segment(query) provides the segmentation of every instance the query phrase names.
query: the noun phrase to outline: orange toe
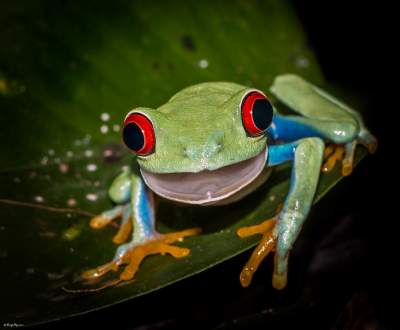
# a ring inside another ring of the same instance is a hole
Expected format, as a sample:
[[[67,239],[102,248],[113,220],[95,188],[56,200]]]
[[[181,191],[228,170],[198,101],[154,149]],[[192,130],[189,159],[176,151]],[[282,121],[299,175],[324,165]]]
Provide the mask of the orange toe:
[[[117,271],[119,267],[124,264],[128,264],[120,275],[120,280],[129,280],[133,278],[139,269],[142,262],[147,256],[157,254],[163,255],[168,254],[176,258],[181,258],[190,254],[190,249],[171,245],[171,243],[178,241],[182,241],[184,237],[191,236],[198,234],[202,231],[198,227],[177,232],[164,234],[160,235],[156,238],[143,243],[142,244],[134,245],[130,248],[127,248],[120,258],[111,262],[91,270],[85,271],[82,275],[83,279],[90,280],[96,279],[111,271]],[[114,237],[114,241],[124,239],[131,229],[128,224],[132,221],[128,221],[118,234]]]

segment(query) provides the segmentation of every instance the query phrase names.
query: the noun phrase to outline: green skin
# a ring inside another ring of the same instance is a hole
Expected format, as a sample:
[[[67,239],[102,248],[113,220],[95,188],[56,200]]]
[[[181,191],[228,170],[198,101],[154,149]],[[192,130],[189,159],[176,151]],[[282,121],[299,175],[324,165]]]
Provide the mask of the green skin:
[[[287,161],[294,161],[290,191],[273,230],[273,236],[276,240],[273,286],[279,289],[286,286],[288,256],[310,209],[318,181],[326,141],[344,145],[345,151],[343,167],[351,170],[355,148],[358,142],[368,146],[371,151],[376,147],[376,140],[368,131],[357,113],[313,85],[294,75],[283,75],[277,77],[270,91],[282,102],[302,116],[282,116],[275,108],[270,133],[279,144],[268,141],[267,135],[252,137],[247,134],[242,124],[240,104],[245,95],[254,89],[228,82],[208,82],[186,88],[174,95],[168,102],[157,109],[137,108],[132,111],[145,114],[153,124],[156,141],[155,151],[150,155],[137,157],[137,165],[125,171],[115,179],[109,191],[110,198],[119,205],[101,214],[102,219],[108,222],[121,215],[124,223],[133,221],[132,241],[120,246],[113,261],[121,259],[127,251],[160,237],[154,228],[153,192],[162,197],[183,203],[203,205],[224,204],[236,201],[250,193],[268,178],[269,168]],[[231,169],[228,175],[226,169]]]

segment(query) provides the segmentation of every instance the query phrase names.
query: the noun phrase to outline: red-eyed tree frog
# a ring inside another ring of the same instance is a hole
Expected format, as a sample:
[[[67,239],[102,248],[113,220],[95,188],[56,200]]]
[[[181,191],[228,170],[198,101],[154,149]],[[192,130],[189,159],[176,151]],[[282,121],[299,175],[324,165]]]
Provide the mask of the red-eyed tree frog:
[[[194,228],[172,233],[160,234],[155,229],[155,212],[154,195],[180,203],[205,206],[218,205],[236,202],[265,183],[273,167],[284,162],[293,162],[290,189],[282,208],[276,216],[253,226],[241,228],[237,231],[238,238],[261,233],[262,238],[240,275],[241,284],[245,287],[249,285],[254,274],[261,262],[272,250],[275,254],[272,284],[276,289],[283,289],[287,283],[288,261],[289,254],[310,210],[321,170],[329,171],[338,159],[342,161],[342,175],[349,175],[352,170],[355,147],[360,143],[372,153],[376,150],[377,140],[366,128],[359,114],[321,89],[294,74],[278,75],[269,90],[277,99],[298,114],[284,116],[278,111],[264,92],[231,82],[207,82],[188,87],[175,94],[168,102],[156,109],[141,107],[134,109],[126,115],[122,132],[124,144],[136,157],[136,165],[122,172],[114,181],[109,190],[109,196],[116,206],[92,219],[90,223],[93,228],[102,228],[118,217],[122,217],[121,226],[113,241],[120,245],[113,259],[108,263],[83,273],[85,279],[96,279],[111,270],[117,271],[119,267],[126,265],[119,277],[122,281],[132,279],[146,256],[154,254],[169,254],[177,258],[184,257],[191,253],[189,249],[171,244],[188,236],[200,234],[200,229]],[[325,143],[331,143],[335,146],[325,147]]]

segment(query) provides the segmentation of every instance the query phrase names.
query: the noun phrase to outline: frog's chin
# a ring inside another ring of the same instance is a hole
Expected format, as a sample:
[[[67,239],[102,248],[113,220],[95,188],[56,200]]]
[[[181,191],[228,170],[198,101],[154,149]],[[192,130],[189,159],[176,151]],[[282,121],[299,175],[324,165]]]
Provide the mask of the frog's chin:
[[[266,166],[268,152],[265,150],[254,157],[246,160],[211,171],[207,170],[195,173],[188,172],[176,173],[154,173],[141,169],[142,177],[149,188],[158,195],[167,199],[182,203],[203,205],[212,204],[223,204],[218,202],[230,199],[242,191],[249,190],[247,186],[255,182],[257,178],[263,177],[262,173]]]

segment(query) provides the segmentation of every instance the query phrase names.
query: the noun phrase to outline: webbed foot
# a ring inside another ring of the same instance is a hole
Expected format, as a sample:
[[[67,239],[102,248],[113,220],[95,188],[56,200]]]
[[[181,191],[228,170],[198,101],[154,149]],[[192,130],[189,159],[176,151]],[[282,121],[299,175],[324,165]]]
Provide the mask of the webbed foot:
[[[334,167],[337,161],[339,161],[343,159],[344,152],[344,148],[342,145],[330,144],[325,148],[324,153],[324,162],[321,168],[322,173],[323,172],[327,172],[331,171]],[[344,169],[342,169],[343,173]]]
[[[237,235],[242,238],[250,236],[257,234],[262,234],[263,236],[260,242],[253,252],[250,258],[246,264],[243,268],[240,274],[240,282],[243,287],[248,287],[250,284],[253,276],[256,271],[261,263],[269,253],[275,249],[276,242],[277,238],[273,230],[275,226],[278,216],[273,217],[273,218],[266,220],[260,224],[252,226],[244,227],[237,230]]]
[[[376,138],[370,133],[366,130],[362,130],[357,138],[351,142],[341,145],[333,144],[329,145],[325,148],[324,155],[324,162],[321,168],[321,172],[327,172],[331,171],[334,167],[337,161],[342,161],[342,175],[347,176],[351,174],[353,169],[354,156],[355,150],[358,144],[364,145],[371,154],[375,153],[378,145]]]
[[[178,241],[182,241],[184,237],[196,235],[201,232],[201,228],[193,228],[177,232],[164,234],[156,234],[154,237],[143,242],[138,243],[134,241],[119,247],[113,261],[83,273],[82,277],[87,280],[92,280],[100,277],[110,271],[117,271],[120,265],[128,264],[120,275],[120,280],[129,280],[133,278],[138,270],[140,265],[145,257],[149,255],[160,254],[165,255],[166,253],[171,255],[176,258],[186,257],[190,253],[190,249],[171,245],[171,243]]]

